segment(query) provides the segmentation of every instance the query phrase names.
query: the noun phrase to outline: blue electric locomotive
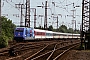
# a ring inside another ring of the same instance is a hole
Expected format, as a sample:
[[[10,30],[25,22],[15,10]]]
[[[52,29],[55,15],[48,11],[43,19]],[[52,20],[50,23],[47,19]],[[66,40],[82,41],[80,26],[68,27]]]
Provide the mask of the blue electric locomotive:
[[[34,29],[32,28],[20,27],[16,27],[16,29],[14,31],[14,40],[25,40],[34,39]]]

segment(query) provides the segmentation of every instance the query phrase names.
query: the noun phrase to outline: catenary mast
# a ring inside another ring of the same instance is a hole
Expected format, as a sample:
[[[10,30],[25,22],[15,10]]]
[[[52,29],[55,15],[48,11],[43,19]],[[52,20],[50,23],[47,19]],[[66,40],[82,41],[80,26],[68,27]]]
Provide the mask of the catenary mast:
[[[86,49],[90,49],[90,0],[82,0],[82,22],[81,35],[81,46],[83,46],[84,44],[85,48]]]
[[[26,0],[26,8],[25,19],[25,27],[30,27],[30,0]]]

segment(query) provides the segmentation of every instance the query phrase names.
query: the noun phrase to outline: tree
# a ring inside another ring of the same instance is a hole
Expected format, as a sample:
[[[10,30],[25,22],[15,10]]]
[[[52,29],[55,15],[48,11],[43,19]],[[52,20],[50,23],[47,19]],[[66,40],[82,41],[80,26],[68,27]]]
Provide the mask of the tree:
[[[3,16],[1,17],[2,25],[2,29],[0,39],[0,48],[5,47],[8,45],[8,41],[13,39],[13,34],[14,36],[13,32],[14,34],[14,30],[16,26],[13,24],[11,20]]]
[[[53,31],[53,28],[51,24],[48,29],[49,31]]]
[[[70,27],[68,30],[68,33],[72,33],[73,31],[72,27],[71,29]]]
[[[44,28],[40,26],[39,27],[35,27],[35,29],[40,29],[44,30]]]
[[[74,33],[79,34],[80,34],[80,31],[78,30],[74,30]]]
[[[58,30],[60,32],[66,33],[67,31],[67,27],[65,25],[61,25]]]
[[[9,38],[13,38],[13,36],[14,30],[16,26],[11,22],[13,21],[5,17],[0,18],[2,19],[2,31],[6,32],[5,33],[5,37],[6,36]]]

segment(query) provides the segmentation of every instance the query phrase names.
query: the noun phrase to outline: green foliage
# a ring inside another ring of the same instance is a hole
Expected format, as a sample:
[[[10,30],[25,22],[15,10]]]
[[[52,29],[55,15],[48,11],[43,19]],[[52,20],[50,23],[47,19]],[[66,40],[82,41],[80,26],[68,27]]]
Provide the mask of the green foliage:
[[[47,30],[57,32],[67,33],[71,33],[80,34],[80,31],[78,30],[74,30],[71,28],[67,29],[67,26],[63,25],[62,25],[57,29],[53,29],[53,26],[51,25],[50,24],[49,28],[45,29]],[[36,29],[40,29],[45,30],[43,27],[39,26],[40,27],[36,27]]]
[[[8,46],[8,41],[7,40],[3,40],[3,37],[1,37],[0,40],[0,48],[3,48]]]
[[[49,31],[53,31],[53,28],[51,24],[48,29]]]
[[[0,48],[3,48],[8,46],[8,39],[7,41],[8,37],[4,35],[6,34],[4,33],[6,32],[2,31],[2,35],[0,37]]]
[[[40,26],[35,28],[36,29],[40,29],[44,30],[44,28]]]
[[[61,25],[58,30],[60,32],[66,33],[67,31],[67,27],[65,25]]]
[[[2,25],[2,29],[0,39],[0,48],[5,47],[8,45],[8,40],[12,40],[13,39],[13,35],[15,27],[16,27],[12,22],[11,20],[6,18],[7,17],[2,16],[4,17],[1,17]]]
[[[5,37],[6,36],[9,38],[13,38],[13,34],[15,27],[15,26],[10,19],[8,19],[4,17],[2,17],[2,31],[6,32],[5,33]]]
[[[80,31],[78,30],[76,30],[75,33],[78,34],[79,33],[80,35]]]
[[[68,30],[68,33],[72,33],[73,31],[72,27],[71,29],[70,27]]]

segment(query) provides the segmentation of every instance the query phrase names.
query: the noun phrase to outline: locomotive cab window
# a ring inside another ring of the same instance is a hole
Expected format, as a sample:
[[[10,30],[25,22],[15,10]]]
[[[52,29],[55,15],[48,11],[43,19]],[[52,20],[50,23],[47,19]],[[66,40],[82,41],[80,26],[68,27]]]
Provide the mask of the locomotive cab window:
[[[23,30],[14,30],[17,32],[23,32]]]

